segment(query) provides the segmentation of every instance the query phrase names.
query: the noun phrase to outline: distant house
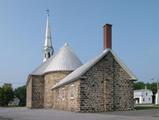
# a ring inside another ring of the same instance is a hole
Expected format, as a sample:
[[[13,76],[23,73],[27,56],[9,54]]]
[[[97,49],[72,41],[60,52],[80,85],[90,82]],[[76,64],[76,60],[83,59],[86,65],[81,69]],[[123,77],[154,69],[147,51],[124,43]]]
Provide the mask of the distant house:
[[[159,89],[155,96],[155,104],[159,104]]]
[[[135,103],[138,104],[152,104],[152,98],[153,92],[145,87],[145,89],[135,90],[134,91],[134,95]]]
[[[8,106],[19,106],[20,100],[19,98],[15,97],[13,100],[8,103]]]

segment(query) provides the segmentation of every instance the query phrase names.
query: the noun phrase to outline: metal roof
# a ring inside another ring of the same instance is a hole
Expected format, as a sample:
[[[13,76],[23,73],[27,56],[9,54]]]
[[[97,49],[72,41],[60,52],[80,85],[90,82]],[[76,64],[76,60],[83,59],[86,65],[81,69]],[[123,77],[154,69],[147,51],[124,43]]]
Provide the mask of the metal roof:
[[[47,16],[46,28],[45,37],[45,42],[44,47],[52,47],[52,43],[51,32],[51,28],[49,18],[49,13]]]
[[[152,90],[148,89],[137,89],[139,90],[134,90],[134,92],[144,92],[148,91],[152,92]]]
[[[76,69],[77,68],[83,64],[81,62],[74,52],[69,46],[66,42],[65,44],[59,51],[55,56],[53,56],[45,62],[41,64],[38,68],[31,73],[31,75],[41,75],[48,72],[57,71],[72,71]]]
[[[41,65],[34,70],[31,74],[32,75],[40,75],[44,74],[44,70],[46,69],[50,62],[54,57],[53,55],[51,58],[50,58],[46,61],[42,63],[41,64]]]
[[[133,74],[123,63],[111,49],[107,49],[103,51],[100,55],[93,59],[89,61],[85,64],[81,66],[67,76],[51,88],[54,89],[63,85],[74,81],[77,80],[85,73],[94,65],[100,60],[109,52],[111,52],[114,57],[114,58],[120,65],[130,76],[132,80],[136,80],[137,78]]]
[[[46,74],[46,72],[55,71],[70,71],[74,70],[83,64],[81,62],[79,59],[75,54],[73,50],[71,49],[67,43],[65,43],[64,48],[63,46],[55,56],[54,59],[52,59],[47,67],[44,71]]]

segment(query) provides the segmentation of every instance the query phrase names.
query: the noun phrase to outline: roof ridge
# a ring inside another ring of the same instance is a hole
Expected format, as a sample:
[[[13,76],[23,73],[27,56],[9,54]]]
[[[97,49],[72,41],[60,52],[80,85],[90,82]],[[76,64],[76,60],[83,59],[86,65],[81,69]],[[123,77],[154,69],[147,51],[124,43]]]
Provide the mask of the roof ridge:
[[[132,73],[126,66],[117,56],[111,49],[105,49],[102,53],[93,59],[87,62],[81,66],[79,67],[74,71],[68,75],[55,85],[51,88],[54,89],[68,83],[73,82],[73,81],[78,79],[79,78],[85,73],[94,65],[109,52],[111,52],[114,57],[114,58],[119,64],[130,76],[132,80],[136,80],[137,79]]]
[[[47,61],[43,63],[32,72],[31,75],[42,75],[49,72],[56,71],[72,71],[76,69],[77,68],[82,65],[82,63],[73,50],[68,44],[64,44],[64,46],[60,48],[58,52],[52,57],[47,60]]]

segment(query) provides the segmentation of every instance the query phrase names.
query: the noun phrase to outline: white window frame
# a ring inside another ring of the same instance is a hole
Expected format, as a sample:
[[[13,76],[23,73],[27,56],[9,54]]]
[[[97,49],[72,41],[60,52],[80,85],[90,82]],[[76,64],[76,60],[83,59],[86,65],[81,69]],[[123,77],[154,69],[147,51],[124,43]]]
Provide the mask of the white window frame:
[[[74,99],[75,95],[75,86],[76,85],[72,84],[70,86],[70,98],[73,99]]]
[[[65,100],[65,88],[61,88],[60,98],[63,100]]]

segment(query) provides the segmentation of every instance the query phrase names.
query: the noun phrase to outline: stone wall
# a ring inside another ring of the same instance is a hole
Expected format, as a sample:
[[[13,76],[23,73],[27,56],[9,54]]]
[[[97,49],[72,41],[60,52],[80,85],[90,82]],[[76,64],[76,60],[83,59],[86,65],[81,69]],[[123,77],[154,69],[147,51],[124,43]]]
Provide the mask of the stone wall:
[[[114,76],[114,100],[115,98],[114,103],[114,110],[121,111],[132,110],[134,108],[133,93],[133,82],[128,75],[119,65],[115,60],[114,62],[114,68],[115,66],[114,73],[115,73]]]
[[[29,77],[29,80],[27,84],[27,107],[30,108],[43,108],[44,100],[44,83],[43,76],[37,76],[33,75]]]
[[[44,102],[44,81],[43,76],[32,76],[32,108],[43,108]]]
[[[60,82],[58,81],[64,78],[64,77],[70,73],[70,71],[59,71],[55,72],[51,72],[44,75],[44,85],[45,83],[44,90],[44,108],[52,108],[53,106],[53,93],[51,89],[53,86],[54,85],[58,82]]]
[[[77,80],[77,81],[63,86],[63,87],[58,88],[54,90],[53,89],[54,97],[54,104],[53,108],[62,110],[73,111],[80,111],[80,80]]]
[[[32,78],[33,77],[29,76],[27,86],[27,92],[26,96],[27,94],[26,102],[26,106],[29,108],[31,108],[32,104]]]
[[[113,57],[111,53],[108,53],[108,54],[88,71],[85,73],[83,77],[87,79],[81,81],[81,103],[80,108],[81,112],[102,112],[107,111],[124,110],[128,110],[133,109],[133,82],[134,81],[130,80],[130,76],[126,73],[116,61]]]

